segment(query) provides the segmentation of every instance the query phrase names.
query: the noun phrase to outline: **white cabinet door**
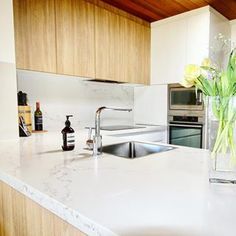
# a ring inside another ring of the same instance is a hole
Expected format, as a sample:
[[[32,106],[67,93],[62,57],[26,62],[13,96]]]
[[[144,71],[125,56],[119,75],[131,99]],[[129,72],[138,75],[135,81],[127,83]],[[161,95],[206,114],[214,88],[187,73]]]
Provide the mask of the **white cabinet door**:
[[[187,29],[187,23],[186,19],[179,19],[181,20],[173,21],[169,22],[158,25],[152,26],[151,45],[151,84],[160,84],[177,83],[182,80],[183,73],[183,69],[185,65],[186,59],[186,51]]]
[[[222,16],[212,11],[210,14],[210,43],[211,47],[210,52],[210,56],[214,63],[216,64],[223,69],[227,68],[228,60],[228,56],[227,49],[223,50],[222,49],[222,44],[221,42],[216,40],[215,38],[219,33],[223,34],[226,38],[230,38],[234,35],[231,36],[232,29],[230,29],[230,24],[228,20]],[[234,41],[232,37],[231,39],[234,45]]]
[[[188,17],[187,21],[187,25],[186,56],[186,64],[201,64],[202,60],[207,57],[209,56],[209,41],[210,17],[209,12],[203,12],[203,13],[189,17]]]

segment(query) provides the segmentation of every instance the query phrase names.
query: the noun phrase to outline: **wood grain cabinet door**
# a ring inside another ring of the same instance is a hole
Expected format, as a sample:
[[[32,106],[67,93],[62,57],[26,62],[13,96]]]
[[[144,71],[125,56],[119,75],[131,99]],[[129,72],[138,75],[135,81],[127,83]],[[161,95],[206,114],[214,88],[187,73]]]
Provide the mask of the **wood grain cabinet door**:
[[[120,39],[120,16],[108,10],[101,7],[95,6],[95,42],[96,54],[95,58],[96,64],[96,78],[102,80],[121,81],[122,79],[120,76],[120,67],[119,62],[121,62],[122,51],[120,49],[121,42]]]
[[[94,10],[95,6],[87,1],[81,0],[56,0],[56,30],[57,52],[57,74],[65,74],[86,77],[95,78],[95,66],[94,29]]]
[[[85,236],[85,234],[70,224],[35,202],[30,199],[21,193],[17,191],[8,185],[0,181],[0,205],[1,209],[0,214],[0,235],[3,236]]]
[[[137,84],[149,84],[150,76],[150,28],[131,20],[127,19],[123,19],[122,30],[123,40],[123,46],[124,54],[123,52],[124,72],[124,78],[125,82]]]
[[[126,17],[107,10],[101,7],[96,7],[95,22],[96,56],[96,78],[106,80],[131,83],[144,84],[149,84],[150,58],[150,27],[138,23]]]
[[[149,83],[150,47],[150,27],[126,16],[125,13],[94,0],[14,0],[14,13],[16,45],[16,54],[17,68],[23,69],[62,74],[122,82],[147,84]]]
[[[56,73],[56,53],[55,30],[55,16],[54,1],[50,0],[14,0],[14,17],[15,31],[16,53],[16,60],[17,68],[31,70]]]

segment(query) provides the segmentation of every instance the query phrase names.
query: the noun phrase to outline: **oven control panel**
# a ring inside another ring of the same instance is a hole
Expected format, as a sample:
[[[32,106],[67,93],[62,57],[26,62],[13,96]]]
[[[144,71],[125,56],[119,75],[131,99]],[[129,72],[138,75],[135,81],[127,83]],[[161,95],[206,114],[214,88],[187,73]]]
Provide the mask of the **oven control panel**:
[[[195,123],[199,122],[199,120],[197,116],[173,116],[173,121],[182,122],[190,122]]]

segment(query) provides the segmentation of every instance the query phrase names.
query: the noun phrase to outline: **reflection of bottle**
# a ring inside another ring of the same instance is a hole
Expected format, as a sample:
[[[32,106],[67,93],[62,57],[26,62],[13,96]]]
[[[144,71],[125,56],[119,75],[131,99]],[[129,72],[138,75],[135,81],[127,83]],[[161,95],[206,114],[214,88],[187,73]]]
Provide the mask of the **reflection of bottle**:
[[[35,129],[36,131],[40,131],[43,130],[43,120],[42,113],[40,109],[40,103],[38,102],[36,102],[36,111],[34,113],[34,117]]]
[[[75,138],[74,131],[70,126],[71,124],[69,120],[69,117],[72,117],[72,115],[67,115],[66,117],[67,119],[65,123],[66,126],[65,127],[61,132],[62,132],[63,144],[62,149],[65,151],[73,150],[75,146]]]

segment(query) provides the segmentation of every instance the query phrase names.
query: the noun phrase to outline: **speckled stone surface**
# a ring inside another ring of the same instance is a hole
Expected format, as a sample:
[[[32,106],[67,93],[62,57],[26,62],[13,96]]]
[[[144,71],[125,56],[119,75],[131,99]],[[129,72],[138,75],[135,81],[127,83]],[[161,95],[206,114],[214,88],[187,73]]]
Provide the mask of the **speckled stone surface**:
[[[208,151],[182,147],[170,151],[131,160],[104,154],[99,158],[93,158],[90,151],[84,150],[87,132],[79,130],[76,137],[76,147],[74,151],[68,152],[61,152],[61,133],[55,133],[35,134],[28,138],[20,138],[20,140],[8,140],[0,142],[0,179],[79,229],[89,235],[235,235],[236,229],[236,187],[231,185],[209,185],[208,180]],[[111,137],[103,135],[103,144],[109,144],[124,141],[118,137]]]

